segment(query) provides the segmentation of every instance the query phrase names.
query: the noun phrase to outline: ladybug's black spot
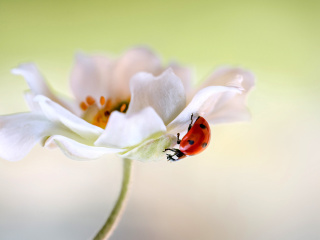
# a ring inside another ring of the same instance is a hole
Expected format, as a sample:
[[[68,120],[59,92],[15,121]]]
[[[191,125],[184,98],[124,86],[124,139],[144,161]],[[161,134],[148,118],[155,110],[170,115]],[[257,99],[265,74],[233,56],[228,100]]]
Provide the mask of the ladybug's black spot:
[[[206,126],[204,124],[200,124],[200,126],[202,129],[206,129]]]
[[[194,143],[194,141],[192,140],[188,140],[188,143],[191,145],[195,144]]]
[[[202,143],[202,148],[205,148],[207,145],[207,143]]]

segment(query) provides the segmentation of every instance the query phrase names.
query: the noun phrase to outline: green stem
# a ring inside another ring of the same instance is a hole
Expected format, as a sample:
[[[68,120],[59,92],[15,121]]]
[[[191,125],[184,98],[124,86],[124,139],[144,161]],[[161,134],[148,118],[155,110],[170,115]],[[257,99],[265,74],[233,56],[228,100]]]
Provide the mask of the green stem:
[[[118,222],[125,206],[125,202],[128,191],[129,184],[130,180],[132,164],[130,159],[123,159],[123,178],[122,183],[121,190],[115,205],[111,213],[103,227],[100,230],[95,237],[94,240],[105,240],[109,238],[113,232]]]

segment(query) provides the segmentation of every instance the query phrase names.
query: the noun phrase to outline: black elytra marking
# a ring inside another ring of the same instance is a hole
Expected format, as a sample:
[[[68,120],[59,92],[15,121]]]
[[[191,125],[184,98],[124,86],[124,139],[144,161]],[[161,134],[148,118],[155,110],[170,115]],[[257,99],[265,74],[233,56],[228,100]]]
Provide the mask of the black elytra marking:
[[[192,140],[188,140],[188,143],[191,145],[195,144],[194,143],[194,141]]]
[[[204,124],[200,124],[200,126],[202,129],[206,129],[206,126]]]
[[[205,148],[207,145],[207,143],[202,143],[202,148]]]

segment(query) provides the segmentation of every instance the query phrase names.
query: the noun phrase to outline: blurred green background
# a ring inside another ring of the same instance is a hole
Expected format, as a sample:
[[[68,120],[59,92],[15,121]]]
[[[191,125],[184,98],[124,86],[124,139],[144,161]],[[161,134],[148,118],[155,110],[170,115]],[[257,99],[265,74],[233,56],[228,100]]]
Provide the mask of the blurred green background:
[[[28,87],[22,78],[10,74],[10,69],[22,62],[36,62],[52,86],[57,90],[69,95],[68,79],[75,52],[80,51],[91,53],[111,53],[116,56],[134,45],[148,45],[163,57],[164,63],[174,60],[193,67],[196,71],[195,82],[204,80],[215,67],[223,65],[236,65],[252,70],[257,78],[257,86],[250,96],[248,102],[253,117],[250,123],[219,126],[213,128],[213,138],[210,148],[202,154],[173,164],[165,163],[135,164],[134,176],[127,208],[119,225],[111,239],[148,239],[285,240],[306,239],[311,240],[320,238],[320,152],[319,147],[320,137],[320,75],[320,1],[178,1],[42,1],[0,0],[0,115],[27,110],[22,93]],[[111,209],[117,195],[121,179],[121,162],[117,157],[89,162],[77,162],[66,158],[59,150],[51,151],[36,147],[24,160],[14,163],[0,160],[0,240],[30,239],[90,239],[104,221]]]

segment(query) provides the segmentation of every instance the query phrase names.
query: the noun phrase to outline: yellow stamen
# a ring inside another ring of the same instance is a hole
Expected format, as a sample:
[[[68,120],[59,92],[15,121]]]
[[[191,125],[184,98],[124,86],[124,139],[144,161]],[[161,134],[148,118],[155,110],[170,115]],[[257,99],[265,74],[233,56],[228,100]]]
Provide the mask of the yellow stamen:
[[[100,104],[95,104],[96,102],[94,98],[90,96],[87,96],[85,100],[86,101],[81,102],[80,105],[81,109],[84,111],[83,115],[85,120],[95,125],[104,129],[106,126],[108,122],[110,116],[113,111],[119,111],[125,113],[127,110],[129,101],[124,102],[120,103],[117,101],[115,102],[102,96],[100,96],[99,101]]]
[[[87,96],[86,101],[88,105],[93,105],[95,103],[95,99],[93,97],[89,96]]]
[[[126,108],[126,104],[124,104],[126,103],[122,104],[120,108],[120,112],[124,112]]]
[[[81,102],[80,104],[80,108],[84,111],[88,108],[87,104],[85,102]]]
[[[106,100],[102,95],[100,98],[100,104],[103,106],[105,104]]]
[[[111,108],[111,103],[112,103],[111,99],[108,99],[106,102],[106,104],[105,109],[110,110]]]

